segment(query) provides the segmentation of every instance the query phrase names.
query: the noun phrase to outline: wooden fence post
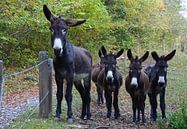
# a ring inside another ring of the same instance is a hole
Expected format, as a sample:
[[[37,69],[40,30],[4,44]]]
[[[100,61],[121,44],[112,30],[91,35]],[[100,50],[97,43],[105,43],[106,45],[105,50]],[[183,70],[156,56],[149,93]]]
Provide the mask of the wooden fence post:
[[[39,61],[42,62],[43,62],[39,67],[39,103],[40,101],[39,110],[39,116],[42,118],[47,118],[50,112],[51,112],[52,106],[52,69],[51,60],[48,59],[48,53],[46,51],[43,51],[39,52]]]
[[[0,60],[0,114],[1,112],[2,103],[3,93],[3,83],[2,85],[3,81],[3,62],[4,61]]]

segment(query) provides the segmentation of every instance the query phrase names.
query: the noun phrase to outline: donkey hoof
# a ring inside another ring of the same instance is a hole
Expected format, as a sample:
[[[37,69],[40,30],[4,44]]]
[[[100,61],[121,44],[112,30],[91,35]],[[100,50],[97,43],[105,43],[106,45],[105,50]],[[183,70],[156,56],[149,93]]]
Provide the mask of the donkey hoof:
[[[115,119],[118,119],[120,116],[119,112],[118,114],[116,114],[114,115]]]
[[[80,119],[84,120],[85,116],[86,115],[82,115],[81,114]]]
[[[150,120],[155,122],[156,120],[156,118],[150,118],[152,119]]]
[[[91,118],[91,114],[88,114],[87,117],[87,119],[90,119]]]
[[[73,119],[72,118],[68,118],[67,120],[68,124],[72,124],[73,123]]]
[[[55,116],[54,119],[56,121],[60,121],[62,119],[59,117]]]
[[[162,117],[163,120],[167,120],[167,117],[165,116]]]
[[[146,120],[144,119],[142,119],[142,123],[146,123]]]
[[[111,114],[107,114],[107,118],[110,118],[111,116]]]
[[[115,116],[115,119],[118,120],[119,118],[119,116]]]
[[[136,123],[139,123],[140,122],[140,118],[137,118]]]

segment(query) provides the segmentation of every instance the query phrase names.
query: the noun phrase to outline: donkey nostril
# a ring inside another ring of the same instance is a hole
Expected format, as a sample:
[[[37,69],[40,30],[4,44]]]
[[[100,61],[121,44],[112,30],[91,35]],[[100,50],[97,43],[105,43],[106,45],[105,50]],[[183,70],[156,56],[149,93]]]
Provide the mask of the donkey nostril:
[[[131,87],[135,89],[136,88],[139,86],[135,84],[131,84]]]
[[[112,77],[107,77],[107,79],[110,83],[113,79]]]
[[[55,56],[56,55],[61,55],[62,53],[62,49],[60,48],[58,49],[54,49]]]
[[[160,85],[158,86],[162,86],[161,87],[165,85],[165,84],[166,83],[162,82],[157,83]]]

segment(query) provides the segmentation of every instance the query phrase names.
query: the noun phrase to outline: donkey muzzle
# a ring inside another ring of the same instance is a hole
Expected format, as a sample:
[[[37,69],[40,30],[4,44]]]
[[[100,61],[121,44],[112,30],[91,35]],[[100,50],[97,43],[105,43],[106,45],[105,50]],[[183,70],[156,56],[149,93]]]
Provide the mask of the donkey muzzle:
[[[159,76],[158,83],[159,86],[161,87],[165,86],[165,77],[163,76]]]
[[[57,56],[61,56],[62,54],[62,52],[61,47],[60,49],[56,49],[54,50],[54,54]]]
[[[157,84],[161,87],[165,87],[165,83],[161,82],[160,82]]]
[[[132,88],[137,88],[138,86],[137,78],[136,77],[132,77],[131,82],[130,84]]]

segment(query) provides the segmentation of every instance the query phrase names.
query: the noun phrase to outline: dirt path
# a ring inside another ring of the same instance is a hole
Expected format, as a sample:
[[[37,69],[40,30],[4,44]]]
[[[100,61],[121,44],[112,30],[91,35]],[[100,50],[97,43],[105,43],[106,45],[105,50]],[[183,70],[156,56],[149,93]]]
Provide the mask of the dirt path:
[[[150,107],[146,106],[146,118],[147,122],[144,124],[140,122],[141,123],[133,123],[132,120],[132,113],[131,104],[131,100],[130,96],[126,93],[124,85],[122,88],[121,86],[119,97],[119,105],[120,109],[121,117],[117,120],[114,119],[114,115],[112,113],[112,118],[110,118],[110,119],[106,117],[106,112],[107,110],[105,104],[98,106],[96,102],[96,95],[92,95],[92,101],[91,106],[92,118],[93,119],[84,121],[77,118],[76,121],[78,123],[82,125],[82,127],[88,128],[91,129],[149,129],[153,127],[154,125],[155,124],[151,122],[148,117],[149,115],[149,108]],[[95,94],[96,92],[94,86],[92,86],[92,93]]]

